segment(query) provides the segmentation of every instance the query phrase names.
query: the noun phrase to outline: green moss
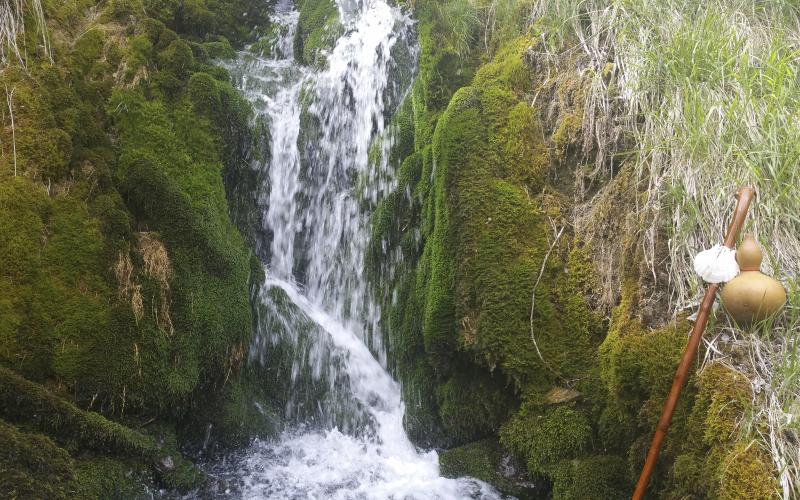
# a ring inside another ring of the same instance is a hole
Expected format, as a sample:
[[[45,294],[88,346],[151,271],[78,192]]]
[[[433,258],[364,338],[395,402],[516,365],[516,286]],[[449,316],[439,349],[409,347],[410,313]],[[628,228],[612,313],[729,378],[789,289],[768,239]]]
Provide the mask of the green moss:
[[[126,68],[126,79],[133,79],[150,65],[153,53],[153,42],[144,35],[140,35],[131,38],[129,42],[127,53],[125,60]]]
[[[206,51],[209,57],[215,59],[232,59],[236,58],[236,52],[229,41],[222,37],[220,40],[212,42],[207,42],[201,45]]]
[[[185,80],[188,76],[194,63],[194,55],[190,45],[183,40],[178,39],[173,41],[165,48],[158,53],[158,61],[161,69],[171,76],[175,77],[179,80]]]
[[[578,113],[566,116],[559,120],[557,128],[553,134],[552,139],[558,158],[565,159],[567,155],[569,147],[577,142],[582,130],[583,122],[583,115]]]
[[[442,451],[439,456],[440,472],[442,476],[450,478],[472,477],[486,482],[493,485],[502,493],[524,498],[529,492],[512,477],[508,477],[503,469],[504,452],[495,439],[488,439],[467,444],[457,448]]]
[[[216,31],[218,21],[217,17],[205,0],[183,0],[180,11],[179,10],[181,26],[196,36],[203,36],[204,34]]]
[[[399,189],[380,204],[373,219],[374,262],[390,248],[399,247],[406,258],[400,282],[381,284],[390,314],[392,359],[397,359],[401,378],[415,387],[411,395],[423,420],[435,423],[429,409],[436,409],[447,438],[459,442],[495,433],[517,404],[513,389],[543,396],[558,376],[590,381],[592,353],[600,339],[600,320],[580,294],[591,286],[593,272],[582,249],[560,244],[549,256],[547,216],[562,217],[546,195],[531,195],[542,191],[551,160],[537,113],[526,102],[524,96],[533,87],[524,59],[531,42],[526,37],[512,41],[475,74],[474,61],[463,60],[436,30],[445,20],[424,18],[419,29],[421,51],[418,78],[411,95],[414,152],[403,152]],[[536,290],[536,304],[531,322],[531,293],[540,271],[544,272]],[[419,392],[434,389],[437,395],[435,403]],[[424,354],[428,368],[414,364]],[[457,393],[458,387],[470,387],[462,394]],[[532,335],[537,339],[541,355],[537,351]],[[571,274],[560,273],[568,265]],[[428,380],[432,371],[436,383]]]
[[[140,15],[144,13],[144,6],[141,0],[111,0],[106,7],[106,14],[113,19],[120,21],[127,21],[132,16]]]
[[[105,46],[105,36],[102,30],[96,29],[88,31],[75,42],[74,48],[72,54],[72,62],[76,67],[75,69],[84,73],[88,73],[92,67],[102,56]]]
[[[180,38],[176,32],[171,29],[167,28],[162,31],[158,39],[158,41],[154,46],[157,50],[162,50],[166,48],[173,42]]]
[[[779,486],[777,481],[773,463],[767,453],[759,449],[757,444],[753,443],[747,444],[740,443],[731,449],[720,464],[720,473],[719,500],[726,500],[743,499],[743,498],[764,500],[774,498],[779,495]]]
[[[77,493],[71,461],[68,453],[54,444],[51,440],[44,436],[23,432],[0,419],[0,440],[3,444],[0,448],[0,496],[11,499],[22,498],[71,498]]]
[[[752,394],[749,381],[742,375],[719,364],[711,364],[699,374],[697,382],[698,391],[688,421],[688,435],[682,437],[670,484],[666,487],[675,492],[674,498],[680,495],[692,495],[713,498],[772,498],[777,490],[774,467],[767,455],[754,443],[743,439],[737,428],[737,424],[750,409]]]
[[[3,236],[0,240],[0,253],[15,263],[5,267],[0,284],[10,300],[5,302],[9,315],[0,320],[3,344],[0,355],[4,361],[22,371],[42,378],[55,373],[73,380],[79,375],[68,362],[73,349],[91,348],[94,340],[105,336],[110,314],[108,304],[101,298],[109,293],[104,276],[107,268],[104,244],[97,220],[88,215],[85,204],[66,198],[50,199],[45,190],[22,179],[0,184],[0,210],[3,214]],[[82,336],[86,341],[76,345],[75,339]],[[42,234],[47,234],[47,240],[42,240]]]
[[[196,111],[201,114],[207,116],[212,116],[220,111],[221,107],[221,99],[216,80],[206,73],[194,73],[188,82],[188,95]]]
[[[562,460],[577,458],[588,448],[591,435],[591,429],[587,417],[581,412],[565,406],[542,409],[525,406],[503,426],[500,435],[502,444],[527,463],[530,472],[541,475],[552,475]]]
[[[118,457],[123,460],[100,460],[100,466],[118,469],[124,467],[151,471],[165,487],[186,491],[197,486],[203,480],[203,474],[190,462],[185,459],[177,452],[175,443],[158,442],[150,436],[142,434],[120,424],[109,420],[98,414],[80,409],[71,403],[46,389],[17,375],[12,371],[0,366],[0,417],[17,424],[34,428],[39,432],[52,437],[75,453],[80,452],[94,455]],[[99,488],[107,482],[95,476],[97,472],[92,464],[84,464],[88,469],[78,475],[83,487]],[[137,482],[118,482],[119,487],[131,489]],[[167,456],[171,465],[167,467],[161,465]]]
[[[567,460],[560,463],[552,475],[553,480],[552,495],[553,500],[600,500],[625,498],[630,494],[632,486],[627,479],[624,460],[613,456],[593,456],[576,460]]]
[[[299,9],[299,18],[293,43],[295,57],[300,63],[319,67],[324,66],[326,62],[324,52],[331,49],[343,30],[339,20],[339,12],[336,3],[332,0],[302,0]]]
[[[514,28],[505,33],[485,33],[479,43],[469,43],[469,19],[448,15],[476,7],[420,0],[415,2],[420,46],[418,77],[410,96],[413,119],[413,153],[398,146],[400,189],[383,200],[375,212],[371,261],[389,323],[391,357],[404,384],[404,398],[414,402],[407,425],[442,425],[443,441],[493,434],[500,423],[502,443],[527,461],[530,473],[551,483],[553,498],[617,498],[627,494],[639,471],[685,343],[689,325],[680,321],[663,325],[651,308],[643,311],[638,289],[648,286],[634,219],[620,217],[621,208],[635,204],[639,195],[634,171],[624,167],[594,205],[588,228],[581,222],[571,231],[573,181],[583,159],[583,110],[587,81],[572,75],[574,59],[546,74],[531,48],[539,42]],[[678,406],[651,489],[652,495],[717,498],[721,493],[720,465],[737,440],[735,423],[742,417],[713,405],[707,382],[691,379]],[[602,278],[623,281],[619,304],[613,294],[599,298],[596,270],[597,236],[629,233],[613,246],[617,269],[605,270]],[[394,278],[381,275],[380,258],[399,249],[404,258]],[[567,388],[576,395],[567,406],[545,406],[551,388]],[[532,95],[552,96],[547,118],[554,123],[542,126],[543,112],[530,106]],[[487,371],[497,384],[493,390],[473,389],[469,381],[481,384]],[[514,10],[498,4],[496,15],[504,20]],[[475,397],[457,395],[455,387],[468,387]],[[474,413],[490,424],[482,427],[469,419]],[[562,224],[567,228],[556,244],[552,242]],[[603,309],[615,306],[609,324]],[[713,413],[720,418],[701,421]],[[435,402],[425,391],[436,393]]]
[[[156,444],[150,439],[119,424],[108,420],[96,413],[84,411],[40,386],[23,378],[6,368],[0,366],[0,399],[3,403],[2,417],[12,422],[24,423],[34,426],[40,431],[65,440],[77,440],[82,448],[100,452],[118,453],[135,456],[157,450]]]
[[[160,20],[152,18],[146,18],[139,23],[136,27],[137,34],[143,34],[153,45],[158,43],[161,35],[166,28],[165,24]]]
[[[72,153],[72,145],[70,136],[63,130],[55,128],[25,134],[21,134],[16,143],[18,158],[18,163],[20,167],[27,170],[36,168],[34,175],[44,179],[58,180],[64,178],[69,172],[69,160]]]
[[[509,112],[507,118],[507,126],[499,138],[505,160],[506,175],[516,183],[531,189],[535,189],[543,184],[544,177],[549,168],[549,154],[541,139],[542,135],[541,125],[534,111],[527,103],[519,102]]]
[[[75,497],[89,499],[103,499],[107,498],[124,499],[142,499],[148,497],[148,492],[145,486],[146,477],[142,477],[141,464],[103,458],[77,459],[74,465],[74,471],[77,493]]]
[[[219,400],[230,404],[208,404],[222,415],[202,415],[216,423],[226,421],[238,436],[255,431],[236,420],[245,417],[239,375],[252,326],[250,307],[250,255],[229,217],[222,173],[247,147],[250,109],[229,83],[228,72],[208,66],[210,56],[229,56],[233,49],[220,32],[209,32],[206,45],[187,39],[179,2],[148,0],[144,2],[105,2],[107,16],[93,17],[95,4],[87,0],[45,1],[43,7],[51,23],[54,65],[30,49],[28,72],[9,67],[0,79],[14,90],[15,142],[8,126],[0,132],[0,255],[11,263],[0,270],[0,364],[19,373],[56,390],[52,400],[32,387],[4,383],[3,418],[33,426],[83,461],[121,455],[141,463],[163,459],[149,444],[130,442],[147,438],[111,421],[192,422],[192,405]],[[202,17],[208,10],[214,17],[210,25],[221,26],[255,8],[237,0],[185,2],[185,15]],[[144,465],[165,487],[187,488],[199,480],[197,469],[171,451],[175,470]],[[147,265],[143,241],[159,246],[165,277],[154,276]],[[16,178],[12,153],[6,147],[16,142]],[[116,497],[114,492],[82,496]],[[78,407],[94,411],[76,414]],[[265,19],[258,12],[251,20]]]
[[[459,372],[437,388],[437,399],[442,423],[448,434],[456,444],[462,444],[496,434],[501,424],[506,419],[513,401],[503,383],[496,377],[476,371]]]
[[[590,315],[581,299],[572,300],[568,288],[563,295],[550,294],[550,289],[563,263],[557,253],[544,263],[547,248],[545,220],[537,203],[528,193],[539,189],[549,162],[546,149],[536,131],[538,121],[528,106],[518,101],[512,91],[485,79],[482,86],[466,87],[458,91],[437,123],[433,147],[433,158],[436,166],[426,205],[432,208],[433,221],[421,223],[432,227],[420,264],[420,273],[427,286],[423,330],[431,363],[445,371],[454,345],[474,353],[489,369],[498,366],[521,387],[531,384],[545,384],[551,374],[576,374],[584,369],[591,348],[589,336],[596,319]],[[530,292],[543,265],[547,272],[538,289],[532,326],[530,315]],[[538,340],[545,363],[541,359],[531,338],[532,332]],[[563,321],[574,316],[576,321]]]
[[[601,375],[608,385],[609,392],[615,396],[618,402],[631,411],[635,411],[647,399],[652,396],[663,400],[669,391],[675,370],[685,347],[688,325],[684,323],[677,323],[660,330],[646,332],[634,321],[625,325],[620,323],[631,319],[621,319],[622,313],[617,309],[608,334],[601,348]]]
[[[526,53],[534,43],[530,38],[523,36],[511,41],[503,46],[490,63],[482,66],[476,74],[473,84],[478,86],[493,85],[500,85],[511,90],[518,95],[529,91],[532,87],[533,82],[530,76],[530,69],[526,67],[525,58]]]

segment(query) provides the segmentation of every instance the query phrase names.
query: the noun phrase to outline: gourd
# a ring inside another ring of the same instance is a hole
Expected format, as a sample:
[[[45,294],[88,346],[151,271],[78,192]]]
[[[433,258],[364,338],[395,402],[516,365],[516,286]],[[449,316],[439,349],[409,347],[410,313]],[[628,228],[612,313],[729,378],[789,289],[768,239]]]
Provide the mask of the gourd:
[[[737,249],[736,257],[741,273],[724,286],[721,293],[721,301],[729,314],[739,325],[746,325],[766,319],[779,311],[786,302],[787,298],[784,287],[775,279],[760,272],[760,267],[763,256],[761,250],[753,235],[747,235]]]

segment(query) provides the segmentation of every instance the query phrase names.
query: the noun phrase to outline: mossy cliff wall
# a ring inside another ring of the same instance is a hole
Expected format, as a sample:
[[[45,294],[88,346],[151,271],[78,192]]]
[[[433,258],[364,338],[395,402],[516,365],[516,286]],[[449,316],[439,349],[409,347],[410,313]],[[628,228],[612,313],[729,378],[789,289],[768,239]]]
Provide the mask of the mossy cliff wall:
[[[490,30],[491,20],[480,23],[492,2],[416,2],[412,5],[417,16],[420,48],[418,77],[411,94],[394,119],[396,138],[392,154],[400,166],[398,190],[383,200],[375,213],[371,260],[377,291],[384,299],[384,317],[393,369],[402,383],[407,408],[406,427],[416,443],[447,449],[440,455],[445,473],[476,475],[520,496],[566,499],[623,498],[630,496],[691,325],[668,317],[648,299],[657,295],[641,252],[642,223],[632,214],[641,194],[634,174],[621,155],[611,172],[591,177],[594,148],[582,130],[587,79],[580,74],[580,57],[566,53],[555,61],[542,56],[541,35],[527,24],[530,2],[505,2],[504,19],[494,19],[503,29]],[[775,484],[769,462],[762,451],[739,436],[735,424],[747,410],[749,387],[723,366],[712,366],[691,380],[678,409],[649,495],[667,498],[770,498]],[[516,460],[534,488],[509,471],[507,459]],[[739,402],[723,410],[719,405],[726,400]],[[610,295],[606,290],[608,283],[617,283]]]
[[[227,72],[214,64],[214,58],[235,56],[231,43],[240,43],[266,22],[267,2],[200,0],[190,2],[145,0],[45,0],[44,9],[51,55],[41,45],[42,28],[26,10],[26,60],[6,63],[0,75],[9,102],[2,114],[0,175],[0,431],[6,436],[0,461],[0,497],[136,497],[147,482],[188,490],[203,478],[176,450],[178,444],[200,446],[208,428],[210,448],[243,443],[258,429],[266,433],[270,427],[246,395],[245,358],[252,327],[250,289],[259,272],[240,232],[231,221],[223,177],[243,177],[250,143],[250,106],[234,91]]]

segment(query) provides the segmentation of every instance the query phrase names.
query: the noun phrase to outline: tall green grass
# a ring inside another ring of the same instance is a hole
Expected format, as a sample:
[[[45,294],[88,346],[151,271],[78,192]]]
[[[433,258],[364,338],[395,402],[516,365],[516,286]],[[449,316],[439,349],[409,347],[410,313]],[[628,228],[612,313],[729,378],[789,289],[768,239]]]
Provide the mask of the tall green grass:
[[[553,58],[568,51],[583,51],[594,76],[586,104],[584,132],[592,135],[599,150],[597,169],[610,169],[610,151],[619,146],[618,137],[630,137],[639,178],[647,188],[647,200],[640,209],[650,224],[642,248],[651,267],[666,267],[670,276],[661,286],[669,288],[672,312],[697,306],[703,285],[693,271],[692,258],[698,251],[722,241],[734,203],[733,194],[743,183],[753,185],[758,193],[746,229],[757,237],[766,251],[763,269],[781,279],[792,292],[786,312],[776,321],[744,332],[720,320],[708,358],[725,362],[749,376],[756,394],[752,419],[740,426],[770,452],[780,475],[781,495],[785,498],[800,495],[800,452],[798,441],[800,410],[800,363],[797,352],[800,335],[800,298],[797,274],[800,264],[800,25],[800,12],[797,1],[707,0],[539,0],[531,20],[543,34],[547,50]],[[665,221],[668,228],[669,262],[656,262],[654,239]],[[748,353],[747,362],[733,361],[734,345]]]
[[[468,59],[470,54],[477,49],[491,56],[502,44],[527,30],[529,17],[535,0],[446,0],[435,3],[437,13],[444,21],[441,26],[447,26],[450,31],[444,34],[449,43],[463,60]]]

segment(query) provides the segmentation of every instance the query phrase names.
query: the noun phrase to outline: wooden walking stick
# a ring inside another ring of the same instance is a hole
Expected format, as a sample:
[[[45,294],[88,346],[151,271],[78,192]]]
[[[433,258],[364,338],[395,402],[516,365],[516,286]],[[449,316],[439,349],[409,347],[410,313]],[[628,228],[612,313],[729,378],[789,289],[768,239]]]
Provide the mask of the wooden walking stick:
[[[674,378],[672,386],[661,417],[659,421],[639,479],[632,500],[639,500],[643,499],[658,458],[661,447],[671,422],[671,420],[690,367],[695,357],[720,285],[714,282],[708,286],[688,342]],[[754,193],[752,187],[742,187],[736,192],[737,203],[733,217],[724,241],[726,247],[733,249],[737,238],[744,224]]]

